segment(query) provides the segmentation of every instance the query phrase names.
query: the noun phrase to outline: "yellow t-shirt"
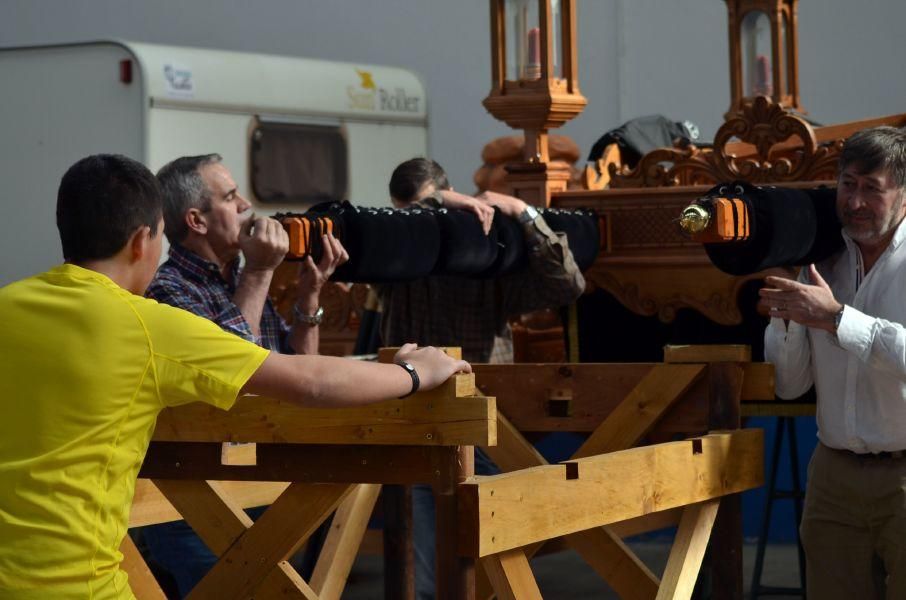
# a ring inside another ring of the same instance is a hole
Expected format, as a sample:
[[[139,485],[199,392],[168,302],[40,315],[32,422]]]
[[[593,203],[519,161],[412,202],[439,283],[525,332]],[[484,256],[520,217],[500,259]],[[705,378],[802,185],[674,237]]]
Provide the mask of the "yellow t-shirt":
[[[99,273],[71,265],[65,265],[0,289],[0,520],[0,599],[133,599],[125,573],[118,569],[122,556],[118,549],[126,530],[137,475],[161,408],[200,400],[229,410],[243,385],[267,357],[268,351],[226,332],[203,318],[129,293]]]

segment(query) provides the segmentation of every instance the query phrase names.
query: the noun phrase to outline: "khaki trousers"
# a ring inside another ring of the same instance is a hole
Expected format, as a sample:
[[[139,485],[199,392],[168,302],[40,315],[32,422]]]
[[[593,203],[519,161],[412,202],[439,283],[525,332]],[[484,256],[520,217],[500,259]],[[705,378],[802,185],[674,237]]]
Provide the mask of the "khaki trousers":
[[[831,449],[819,443],[810,461],[804,511],[800,531],[807,562],[807,592],[810,600],[906,600],[906,458],[861,458],[848,452]]]

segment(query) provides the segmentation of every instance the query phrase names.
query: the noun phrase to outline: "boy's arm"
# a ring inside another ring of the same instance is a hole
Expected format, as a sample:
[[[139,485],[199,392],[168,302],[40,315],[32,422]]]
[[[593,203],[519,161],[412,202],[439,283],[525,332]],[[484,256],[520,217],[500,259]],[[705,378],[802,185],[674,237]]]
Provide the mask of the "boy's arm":
[[[398,364],[382,364],[316,355],[283,355],[271,353],[241,389],[241,393],[250,393],[293,402],[308,407],[336,408],[362,405],[408,395],[413,387],[413,380],[409,373]],[[394,363],[407,362],[414,368],[420,382],[419,390],[432,390],[457,372],[471,372],[471,367],[466,361],[453,359],[434,347],[417,348],[414,344],[405,344],[397,353]]]

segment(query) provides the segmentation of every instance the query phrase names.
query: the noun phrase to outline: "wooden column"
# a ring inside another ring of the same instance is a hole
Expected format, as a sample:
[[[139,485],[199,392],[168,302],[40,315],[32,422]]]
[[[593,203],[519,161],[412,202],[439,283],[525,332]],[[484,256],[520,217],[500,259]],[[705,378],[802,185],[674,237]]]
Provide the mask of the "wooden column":
[[[434,488],[436,511],[436,600],[475,600],[475,562],[473,558],[460,557],[458,553],[459,519],[457,500],[457,485],[474,474],[474,446],[459,446],[456,461],[449,461],[439,465],[439,476]]]
[[[742,525],[742,513],[741,494],[737,493],[722,497],[714,526],[711,540],[711,574],[712,598],[716,600],[743,600]],[[742,364],[737,362],[725,362],[709,364],[710,422],[710,430],[727,429],[739,429],[741,424],[740,405],[744,372]]]
[[[384,560],[384,599],[414,600],[415,590],[413,560],[414,551],[412,533],[412,495],[410,486],[396,485],[383,486],[383,509],[384,517],[383,538]]]

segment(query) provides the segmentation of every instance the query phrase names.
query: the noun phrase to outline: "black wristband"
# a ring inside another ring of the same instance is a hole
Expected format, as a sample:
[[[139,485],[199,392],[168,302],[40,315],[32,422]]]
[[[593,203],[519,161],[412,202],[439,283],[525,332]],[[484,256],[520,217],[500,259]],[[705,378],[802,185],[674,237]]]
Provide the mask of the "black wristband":
[[[406,394],[399,397],[400,399],[405,398],[417,392],[420,385],[420,379],[414,367],[410,363],[403,361],[395,363],[404,369],[410,376],[412,380],[412,389]]]

